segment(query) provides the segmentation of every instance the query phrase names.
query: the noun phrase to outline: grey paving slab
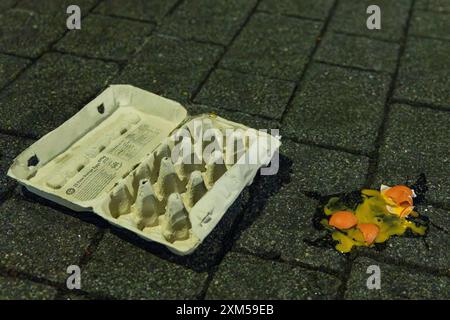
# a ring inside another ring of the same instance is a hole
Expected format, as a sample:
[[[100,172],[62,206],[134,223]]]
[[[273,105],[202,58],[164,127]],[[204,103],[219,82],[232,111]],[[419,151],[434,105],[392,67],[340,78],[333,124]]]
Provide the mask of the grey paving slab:
[[[295,143],[282,138],[282,145],[279,153],[292,162],[292,171],[291,176],[292,180],[298,183],[299,190],[315,192],[325,195],[351,191],[358,189],[363,186],[368,166],[368,158],[342,152],[311,146]],[[280,169],[284,165],[280,163]]]
[[[122,299],[194,299],[200,294],[208,273],[198,273],[185,267],[160,258],[153,254],[135,246],[112,234],[107,233],[89,263],[83,270],[83,289],[92,292],[105,294]]]
[[[94,12],[109,15],[117,16],[148,21],[160,22],[164,17],[179,0],[129,0],[125,1],[119,0],[105,0],[98,5]]]
[[[31,140],[18,138],[1,134],[0,135],[0,199],[4,192],[11,189],[15,184],[12,179],[8,178],[6,175],[9,168],[14,158],[30,145],[34,142]]]
[[[332,30],[358,34],[385,40],[399,41],[403,36],[407,21],[409,11],[411,4],[411,0],[399,0],[395,1],[385,0],[379,0],[375,2],[368,0],[355,1],[353,0],[343,0],[338,3],[335,13],[330,23],[330,29]],[[374,4],[379,5],[381,12],[381,30],[369,30],[366,24],[369,14],[366,13],[367,7]]]
[[[0,9],[1,11],[6,10],[12,7],[16,4],[18,0],[4,0],[0,2]]]
[[[66,271],[68,266],[78,264],[83,254],[96,230],[95,226],[79,219],[83,214],[68,215],[39,203],[28,201],[18,194],[7,200],[0,207],[0,224],[1,228],[0,237],[0,244],[2,251],[0,258],[0,265],[5,268],[19,271],[64,284],[68,275]]]
[[[279,123],[276,121],[258,117],[248,114],[240,112],[217,108],[206,105],[196,104],[189,103],[184,105],[187,109],[190,115],[197,115],[205,113],[213,113],[223,118],[236,122],[241,123],[252,128],[259,129],[267,129],[267,132],[271,133],[271,129],[276,129],[279,127]],[[275,133],[272,134],[275,135]]]
[[[38,62],[37,62],[23,73],[15,82],[0,93],[0,109],[5,111],[8,116],[0,118],[0,129],[15,130],[33,136],[41,136],[54,129],[74,114],[104,88],[110,78],[119,70],[115,64],[55,53],[45,54]]]
[[[315,45],[316,40],[319,35],[322,23],[293,18],[270,15],[263,13],[256,13],[251,18],[248,24],[233,43],[229,49],[221,63],[225,68],[248,73],[264,75],[289,80],[299,78],[302,72],[310,54]]]
[[[146,90],[180,101],[187,101],[192,94],[206,77],[209,71],[222,52],[222,48],[218,46],[187,41],[183,41],[170,38],[156,36],[152,36],[137,55],[133,61],[126,66],[123,72],[114,82],[131,84]]]
[[[448,146],[450,142],[448,133],[450,129],[450,112],[420,108],[416,108],[405,105],[393,105],[389,116],[384,141],[380,150],[379,166],[375,181],[375,187],[382,183],[390,185],[399,184],[413,184],[418,178],[419,174],[424,173],[427,179],[429,191],[425,194],[427,199],[435,202],[450,203],[450,187],[448,183],[450,156]]]
[[[425,238],[419,237],[396,237],[388,240],[386,248],[376,255],[397,261],[401,263],[436,270],[446,273],[450,272],[450,254],[449,250],[450,246],[450,238],[449,234],[442,231],[431,225]]]
[[[419,36],[433,37],[445,39],[450,41],[450,33],[448,32],[450,29],[450,13],[439,13],[416,10],[413,15],[411,21],[409,34]]]
[[[427,205],[423,204],[416,207],[416,210],[418,210],[418,212],[422,213],[428,217],[431,223],[432,223],[440,229],[444,230],[444,232],[450,233],[450,210],[446,210],[437,208],[432,206],[433,205]]]
[[[256,0],[216,0],[212,6],[210,0],[193,0],[183,2],[175,11],[175,12],[166,19],[158,31],[167,34],[175,35],[183,38],[204,41],[208,41],[225,45],[229,43],[241,27],[254,6],[256,5]]]
[[[308,0],[304,1],[290,0],[263,0],[258,7],[259,10],[263,10],[268,12],[280,14],[293,15],[297,16],[325,20],[327,17],[332,6],[334,2],[333,0]]]
[[[241,73],[224,70],[216,69],[211,75],[195,99],[195,101],[201,103],[225,109],[240,111],[250,114],[262,116],[275,119],[280,119],[295,88],[295,84],[292,82],[269,79],[259,76],[245,75]]]
[[[151,24],[104,16],[91,14],[83,20],[83,25],[81,30],[71,30],[55,45],[55,49],[65,52],[96,58],[119,60],[126,60],[131,59],[136,50],[144,43],[146,37],[150,35],[153,28]]]
[[[265,195],[265,188],[272,188],[268,183],[261,183],[253,198],[254,202],[250,212],[246,214],[240,226],[241,230],[233,250],[247,252],[260,256],[273,257],[279,257],[284,260],[303,263],[318,268],[324,268],[338,272],[342,272],[344,268],[345,257],[333,248],[331,242],[322,247],[311,244],[320,239],[324,238],[324,234],[316,230],[313,225],[313,219],[319,203],[306,197],[299,192],[300,186],[294,181],[286,186],[281,186],[277,192],[269,196]]]
[[[450,85],[450,78],[447,73],[450,67],[450,59],[448,59],[450,52],[450,42],[438,40],[409,37],[406,48],[406,51],[401,61],[399,73],[394,94],[394,98],[406,99],[415,102],[423,102],[450,109],[450,92],[448,89]]]
[[[44,52],[48,50],[52,43],[59,39],[64,34],[65,28],[65,19],[61,21],[54,16],[43,14],[39,14],[32,11],[21,9],[12,9],[0,13],[0,52],[15,54],[23,56],[35,58],[39,56]]]
[[[397,61],[399,45],[358,36],[352,36],[330,32],[324,37],[314,58],[321,61],[347,66],[362,68],[377,71],[394,72]]]
[[[347,290],[345,294],[345,299],[415,299],[449,299],[450,287],[450,278],[446,277],[441,277],[430,274],[415,272],[401,268],[397,266],[388,265],[377,261],[366,258],[358,258],[354,263],[347,285]],[[370,265],[375,265],[379,266],[381,273],[381,287],[379,290],[375,289],[369,290],[366,285],[368,277],[372,274],[365,273]]]
[[[7,278],[0,276],[0,300],[50,300],[54,298],[56,294],[57,290],[55,288],[45,285],[33,282],[27,280],[23,280],[14,278]]]
[[[355,70],[315,63],[311,66],[302,82],[289,110],[286,115],[284,122],[288,135],[314,142],[352,149],[367,152],[373,150],[376,137],[382,120],[384,105],[390,82],[390,76],[371,72]]]
[[[335,298],[340,281],[334,277],[327,274],[315,271],[311,271],[286,264],[270,261],[262,260],[251,256],[234,253],[229,253],[224,259],[222,263],[219,267],[212,280],[206,295],[206,299],[330,299]]]
[[[26,59],[16,57],[3,54],[0,54],[0,89],[2,88],[12,80],[17,77],[18,74],[29,65],[30,61]]]
[[[418,9],[433,11],[440,12],[450,12],[450,4],[448,0],[416,0],[416,3],[415,8]]]
[[[61,18],[64,23],[69,15],[67,12],[67,8],[71,5],[75,5],[79,6],[82,16],[86,14],[97,4],[98,0],[78,0],[75,2],[71,0],[41,0],[37,1],[33,0],[18,0],[17,8],[25,9],[39,13],[54,15],[56,17]]]

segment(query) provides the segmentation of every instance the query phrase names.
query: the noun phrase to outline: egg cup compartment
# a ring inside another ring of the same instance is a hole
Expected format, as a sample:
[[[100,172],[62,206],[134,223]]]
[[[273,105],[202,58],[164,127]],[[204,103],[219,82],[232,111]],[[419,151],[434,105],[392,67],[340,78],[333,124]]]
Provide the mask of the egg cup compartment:
[[[167,139],[154,151],[146,155],[140,164],[129,173],[118,183],[104,200],[103,211],[116,220],[121,225],[125,225],[129,228],[164,239],[165,244],[185,241],[189,242],[191,238],[195,238],[191,231],[190,213],[194,209],[195,205],[233,165],[237,165],[237,154],[244,154],[248,147],[248,143],[244,143],[244,137],[232,136],[227,138],[233,142],[229,147],[222,141],[216,144],[213,136],[210,140],[206,132],[207,143],[199,139],[200,149],[193,139],[192,124],[196,122],[202,126],[201,131],[209,130],[214,131],[214,135],[218,140],[225,135],[224,129],[239,129],[222,123],[219,117],[204,117],[194,118],[181,127],[181,131],[190,132],[188,137],[178,137],[176,132]],[[205,148],[211,144],[215,147],[208,158],[204,156]],[[175,156],[174,150],[180,151],[180,155]],[[187,150],[180,147],[184,143]],[[226,165],[225,159],[229,160]]]
[[[187,116],[186,110],[178,103],[128,85],[115,85],[110,87],[62,125],[39,140],[15,159],[8,173],[32,192],[77,211],[92,211],[117,226],[125,228],[145,239],[160,243],[177,254],[183,255],[191,253],[213,229],[246,185],[250,184],[261,166],[268,164],[280,144],[279,140],[267,134],[213,115]],[[256,164],[246,161],[251,154],[259,156]]]

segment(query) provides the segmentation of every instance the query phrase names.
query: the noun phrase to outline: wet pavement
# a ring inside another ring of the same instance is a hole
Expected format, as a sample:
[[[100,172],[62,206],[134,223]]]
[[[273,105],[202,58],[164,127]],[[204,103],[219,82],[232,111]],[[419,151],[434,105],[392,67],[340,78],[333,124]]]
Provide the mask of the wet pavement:
[[[266,299],[450,299],[450,293],[450,89],[450,0],[353,1],[349,0],[217,0],[131,0],[77,0],[82,12],[81,30],[68,31],[66,27],[66,7],[74,1],[58,0],[5,0],[0,4],[0,298],[5,299]],[[255,128],[280,129],[282,140],[279,173],[275,176],[258,176],[199,249],[190,257],[176,257],[160,246],[140,240],[128,233],[110,226],[92,214],[72,212],[25,192],[5,174],[13,158],[29,145],[68,119],[109,85],[121,83],[131,84],[181,102],[193,114],[214,112],[223,117]],[[426,177],[428,190],[425,200],[417,209],[430,219],[429,233],[423,238],[392,238],[383,248],[358,250],[346,255],[340,254],[330,244],[314,241],[324,235],[313,226],[314,214],[325,197],[367,187],[378,188],[380,184],[413,184],[422,173]],[[382,14],[382,30],[366,29],[366,7],[378,3]],[[68,265],[79,265],[82,271],[81,290],[69,290],[66,286]],[[366,285],[370,265],[380,266],[381,290],[369,290]]]

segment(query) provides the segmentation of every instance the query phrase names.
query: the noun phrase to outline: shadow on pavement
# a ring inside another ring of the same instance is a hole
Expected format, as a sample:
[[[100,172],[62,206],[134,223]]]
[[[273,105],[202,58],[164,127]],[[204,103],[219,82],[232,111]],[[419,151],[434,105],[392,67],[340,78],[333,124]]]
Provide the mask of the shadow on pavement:
[[[168,261],[181,265],[198,272],[204,272],[208,270],[219,263],[224,255],[231,247],[237,235],[251,225],[254,220],[262,213],[265,206],[270,197],[279,191],[282,185],[290,181],[290,171],[293,161],[280,154],[280,168],[278,174],[271,176],[261,176],[258,173],[252,185],[246,188],[225,214],[218,224],[203,242],[191,255],[185,256],[178,256],[171,252],[164,246],[155,242],[145,240],[128,230],[111,225],[100,217],[91,212],[77,212],[34,194],[22,186],[22,193],[28,201],[34,201],[54,209],[62,213],[94,225],[101,229],[109,229],[114,234],[124,240],[148,252]]]

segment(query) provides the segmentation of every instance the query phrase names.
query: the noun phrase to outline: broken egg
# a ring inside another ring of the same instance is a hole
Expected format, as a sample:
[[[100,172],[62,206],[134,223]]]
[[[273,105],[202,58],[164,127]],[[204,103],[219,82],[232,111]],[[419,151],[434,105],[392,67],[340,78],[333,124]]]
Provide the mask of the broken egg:
[[[393,236],[401,236],[408,230],[415,235],[425,235],[427,228],[424,220],[421,220],[420,214],[414,211],[413,200],[416,195],[414,191],[406,186],[398,186],[390,187],[382,185],[380,191],[376,190],[364,189],[360,191],[360,199],[349,201],[347,196],[330,198],[323,210],[325,218],[321,220],[321,224],[332,233],[333,240],[337,241],[336,249],[343,253],[349,252],[355,246],[371,246],[377,243],[383,243]]]

